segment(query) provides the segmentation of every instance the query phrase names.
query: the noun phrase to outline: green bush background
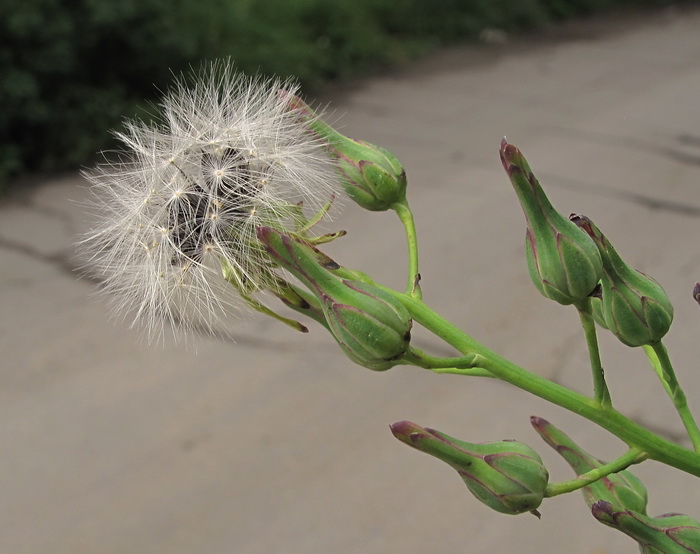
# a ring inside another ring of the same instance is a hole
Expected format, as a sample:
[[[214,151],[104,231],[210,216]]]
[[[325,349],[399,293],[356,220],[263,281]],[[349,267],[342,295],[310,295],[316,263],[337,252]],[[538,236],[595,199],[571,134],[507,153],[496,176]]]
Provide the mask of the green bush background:
[[[110,146],[108,129],[118,127],[123,116],[138,116],[140,109],[172,80],[173,76],[208,59],[230,56],[241,70],[297,77],[307,91],[320,88],[324,83],[370,73],[382,67],[399,64],[441,46],[461,41],[475,40],[485,27],[497,28],[511,33],[542,26],[554,21],[618,7],[669,4],[662,0],[19,0],[0,3],[0,193],[11,178],[25,172],[62,170],[90,162],[96,151]]]

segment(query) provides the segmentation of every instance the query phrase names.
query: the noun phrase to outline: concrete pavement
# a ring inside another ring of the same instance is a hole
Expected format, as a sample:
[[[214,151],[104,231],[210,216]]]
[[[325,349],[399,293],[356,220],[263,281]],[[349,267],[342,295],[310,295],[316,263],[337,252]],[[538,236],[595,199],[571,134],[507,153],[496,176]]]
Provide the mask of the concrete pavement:
[[[334,553],[519,552],[616,553],[637,551],[629,539],[594,522],[578,494],[545,501],[541,518],[504,516],[481,507],[448,467],[393,440],[387,425],[405,418],[474,442],[513,437],[540,450],[555,480],[570,479],[570,471],[528,426],[530,414],[547,418],[602,458],[621,454],[624,446],[582,419],[498,382],[431,375],[418,369],[400,368],[377,374],[348,363],[320,327],[303,336],[261,316],[241,326],[235,344],[198,339],[195,352],[169,343],[165,348],[142,346],[139,333],[108,320],[104,304],[90,299],[94,283],[76,278],[73,243],[86,224],[79,202],[87,194],[78,175],[66,175],[0,204],[0,445],[0,552],[13,554]],[[430,305],[494,349],[533,370],[585,393],[590,390],[587,356],[574,312],[542,299],[528,281],[522,249],[524,219],[497,156],[502,135],[521,148],[560,211],[592,216],[628,260],[663,283],[676,307],[676,320],[667,342],[692,406],[700,412],[700,379],[697,342],[700,314],[689,293],[700,276],[698,229],[700,222],[700,10],[650,14],[630,22],[585,23],[566,27],[559,37],[445,53],[405,71],[369,81],[329,99],[345,134],[382,145],[397,154],[407,167],[411,201],[419,229],[424,296]],[[335,222],[350,234],[326,250],[342,263],[365,271],[386,284],[403,287],[405,258],[400,225],[387,214],[363,213],[349,204]],[[642,355],[605,336],[601,345],[615,406],[648,426],[672,437],[682,437],[679,421]],[[677,510],[700,518],[700,489],[691,476],[648,462],[635,471],[649,487],[651,515]],[[443,352],[435,340],[416,332],[418,344]]]

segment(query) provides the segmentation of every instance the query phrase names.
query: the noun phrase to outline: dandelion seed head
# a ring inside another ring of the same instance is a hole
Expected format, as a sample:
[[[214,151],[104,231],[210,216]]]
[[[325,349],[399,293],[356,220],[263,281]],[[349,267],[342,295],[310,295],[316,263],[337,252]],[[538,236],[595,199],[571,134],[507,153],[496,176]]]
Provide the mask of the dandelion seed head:
[[[272,264],[257,241],[256,228],[262,224],[290,232],[299,226],[299,211],[290,209],[301,202],[311,210],[320,209],[337,191],[334,161],[327,155],[325,147],[291,111],[280,90],[297,91],[289,82],[246,77],[224,62],[213,64],[195,75],[193,82],[181,78],[162,101],[162,121],[153,125],[130,120],[116,136],[124,146],[118,157],[85,173],[95,195],[90,205],[96,224],[80,243],[91,271],[102,280],[101,291],[111,299],[114,313],[145,329],[148,340],[163,338],[165,329],[170,327],[178,339],[194,328],[212,334],[222,334],[243,305],[240,295],[276,286]],[[224,279],[222,267],[227,267],[235,285]]]

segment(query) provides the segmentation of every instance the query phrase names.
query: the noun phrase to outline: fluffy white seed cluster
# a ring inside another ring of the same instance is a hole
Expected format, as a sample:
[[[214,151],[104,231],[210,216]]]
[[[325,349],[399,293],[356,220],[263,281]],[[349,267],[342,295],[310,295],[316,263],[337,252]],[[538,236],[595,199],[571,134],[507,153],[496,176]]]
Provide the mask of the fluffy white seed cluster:
[[[94,199],[90,206],[97,222],[81,244],[93,273],[102,281],[101,290],[111,298],[115,315],[134,319],[132,324],[144,327],[149,340],[161,338],[167,323],[177,337],[194,329],[207,333],[220,333],[243,304],[239,295],[274,286],[270,264],[256,240],[256,228],[262,224],[291,232],[299,223],[298,202],[311,209],[318,209],[332,197],[337,180],[334,163],[297,115],[289,110],[286,91],[296,93],[291,83],[247,77],[234,71],[229,63],[220,63],[208,67],[197,74],[191,86],[181,79],[162,101],[163,117],[161,124],[128,122],[123,133],[116,134],[126,148],[113,159],[84,174],[92,185]],[[228,268],[230,282],[225,279],[221,268]]]

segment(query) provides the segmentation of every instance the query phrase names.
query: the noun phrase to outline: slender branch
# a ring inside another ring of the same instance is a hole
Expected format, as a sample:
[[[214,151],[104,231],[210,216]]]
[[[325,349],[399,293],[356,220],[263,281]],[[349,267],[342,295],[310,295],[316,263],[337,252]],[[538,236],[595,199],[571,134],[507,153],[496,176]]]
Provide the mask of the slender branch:
[[[659,342],[644,348],[647,354],[664,387],[671,399],[685,427],[691,441],[696,452],[700,452],[700,430],[688,406],[686,396],[677,379],[667,351],[663,344],[660,340]]]
[[[446,368],[426,368],[434,373],[439,374],[449,374],[465,376],[482,377],[495,378],[495,376],[486,369],[477,367],[469,368],[444,367]]]
[[[583,329],[588,349],[593,378],[594,396],[595,400],[603,406],[611,407],[612,405],[610,394],[606,383],[598,345],[595,322],[590,311],[589,302],[587,299],[586,303],[577,307],[581,324]]]
[[[411,347],[408,352],[404,355],[401,361],[405,363],[427,369],[437,373],[449,373],[467,376],[494,377],[491,373],[482,368],[474,367],[475,355],[470,355],[459,357],[437,357],[429,355],[417,348]]]
[[[575,479],[558,483],[552,483],[546,486],[545,497],[551,497],[556,496],[574,491],[589,485],[608,475],[619,472],[634,464],[639,463],[647,459],[647,455],[636,448],[630,448],[627,452],[615,460],[580,475]]]
[[[643,348],[653,368],[657,374],[662,385],[670,398],[674,397],[673,396],[673,392],[670,387],[669,383],[665,380],[663,368],[661,367],[659,359],[656,354],[654,350],[651,346],[647,345],[643,345],[642,349]]]
[[[419,283],[420,279],[417,244],[417,235],[413,215],[406,199],[393,204],[392,208],[397,214],[404,226],[408,246],[409,266],[407,292],[410,296],[420,299],[422,295]]]

